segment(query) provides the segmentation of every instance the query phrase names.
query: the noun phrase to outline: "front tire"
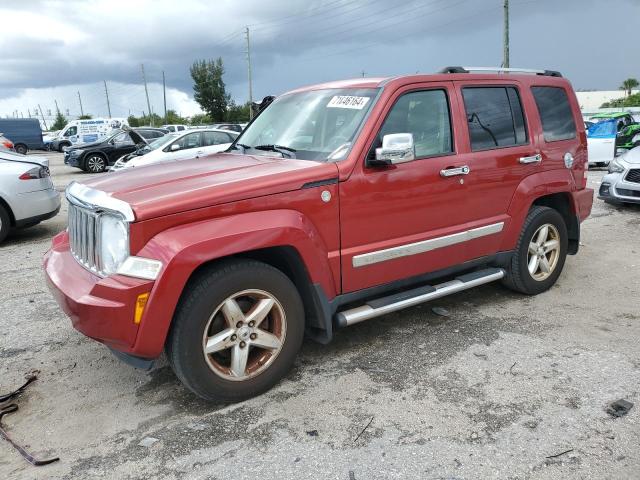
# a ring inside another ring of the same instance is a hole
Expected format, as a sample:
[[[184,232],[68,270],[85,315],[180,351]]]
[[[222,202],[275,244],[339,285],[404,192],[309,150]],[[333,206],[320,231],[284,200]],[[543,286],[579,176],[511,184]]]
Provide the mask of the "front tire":
[[[175,315],[166,345],[167,357],[177,377],[195,394],[209,401],[224,402],[237,402],[261,394],[275,385],[291,368],[302,343],[304,331],[304,308],[296,287],[286,275],[272,266],[252,260],[238,260],[225,262],[200,271],[188,283]]]
[[[544,292],[554,285],[562,270],[566,259],[568,243],[568,237],[566,225],[562,216],[557,210],[548,207],[534,206],[529,212],[524,222],[523,229],[503,283],[510,289],[529,295],[534,295]]]
[[[85,171],[89,173],[101,173],[105,171],[107,164],[106,159],[102,155],[98,154],[89,154],[85,161]]]

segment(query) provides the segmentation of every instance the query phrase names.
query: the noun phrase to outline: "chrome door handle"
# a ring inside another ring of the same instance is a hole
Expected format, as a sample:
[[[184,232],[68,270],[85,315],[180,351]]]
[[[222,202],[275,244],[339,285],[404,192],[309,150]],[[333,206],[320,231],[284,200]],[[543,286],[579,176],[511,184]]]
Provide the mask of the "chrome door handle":
[[[440,172],[441,177],[450,177],[460,175],[466,175],[470,172],[470,168],[469,167],[465,165],[465,166],[443,169]]]
[[[536,154],[536,155],[524,157],[520,157],[519,159],[519,163],[524,164],[539,163],[543,160],[541,154]]]

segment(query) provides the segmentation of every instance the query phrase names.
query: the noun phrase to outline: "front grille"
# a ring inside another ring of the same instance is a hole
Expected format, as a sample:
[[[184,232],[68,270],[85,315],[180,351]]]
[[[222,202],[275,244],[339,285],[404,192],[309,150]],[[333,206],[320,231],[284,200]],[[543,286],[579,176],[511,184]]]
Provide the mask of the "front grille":
[[[636,183],[640,183],[640,169],[631,169],[627,174],[625,179],[627,182]]]
[[[618,195],[628,197],[639,197],[640,199],[640,191],[631,190],[627,189],[616,188],[616,191]]]
[[[99,254],[100,224],[100,213],[74,204],[75,203],[69,202],[68,217],[68,229],[71,253],[80,264],[95,273],[99,273],[103,270]]]

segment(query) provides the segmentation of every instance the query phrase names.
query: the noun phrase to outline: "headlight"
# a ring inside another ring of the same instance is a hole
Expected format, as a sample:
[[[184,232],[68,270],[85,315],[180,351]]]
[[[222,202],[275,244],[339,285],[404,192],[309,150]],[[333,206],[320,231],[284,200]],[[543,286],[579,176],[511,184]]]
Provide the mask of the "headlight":
[[[625,171],[625,167],[617,160],[615,159],[609,163],[608,170],[609,173],[621,173]]]
[[[106,275],[115,273],[120,265],[126,260],[129,255],[129,238],[128,225],[123,219],[118,216],[107,214],[102,214],[100,221],[100,254],[102,270]]]

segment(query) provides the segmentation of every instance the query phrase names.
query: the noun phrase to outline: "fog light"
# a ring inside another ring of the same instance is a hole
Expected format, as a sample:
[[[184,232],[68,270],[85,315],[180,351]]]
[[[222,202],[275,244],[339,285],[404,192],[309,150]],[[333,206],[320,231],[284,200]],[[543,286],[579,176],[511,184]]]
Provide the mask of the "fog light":
[[[599,195],[604,196],[609,195],[610,193],[610,184],[606,183],[602,183],[599,190]]]
[[[135,324],[139,324],[140,322],[145,308],[149,297],[149,293],[145,293],[138,295],[135,306],[134,321]]]

